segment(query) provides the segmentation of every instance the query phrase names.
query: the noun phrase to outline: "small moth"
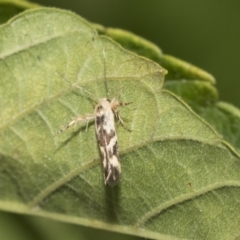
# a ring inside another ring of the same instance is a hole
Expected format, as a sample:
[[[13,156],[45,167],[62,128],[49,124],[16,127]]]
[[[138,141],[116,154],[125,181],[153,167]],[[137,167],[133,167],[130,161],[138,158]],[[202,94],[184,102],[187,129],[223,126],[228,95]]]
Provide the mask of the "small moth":
[[[121,168],[119,156],[118,145],[118,140],[116,132],[115,123],[115,118],[127,129],[118,111],[118,107],[122,107],[127,105],[132,102],[127,103],[119,102],[117,98],[113,98],[110,102],[107,84],[105,78],[105,85],[107,92],[108,97],[99,99],[93,114],[89,114],[84,116],[80,116],[75,118],[69,123],[57,132],[56,136],[57,135],[72,126],[77,124],[78,122],[82,122],[86,121],[88,126],[88,122],[95,119],[95,129],[98,143],[102,157],[103,166],[104,172],[104,183],[112,186],[116,185],[119,181],[121,172]],[[89,95],[94,96],[89,92],[84,89],[84,88],[74,85],[75,87],[79,88],[84,91]],[[103,50],[104,58],[104,75],[105,73],[105,53]]]
[[[99,146],[103,161],[104,174],[105,184],[110,184],[108,185],[113,186],[117,184],[119,180],[121,171],[121,167],[119,158],[118,145],[118,141],[116,132],[115,128],[115,124],[114,117],[118,118],[121,123],[124,124],[117,110],[118,106],[124,106],[130,103],[120,103],[115,97],[111,102],[108,98],[104,98],[99,100],[98,104],[97,104],[94,112],[95,118],[95,126],[97,138]]]

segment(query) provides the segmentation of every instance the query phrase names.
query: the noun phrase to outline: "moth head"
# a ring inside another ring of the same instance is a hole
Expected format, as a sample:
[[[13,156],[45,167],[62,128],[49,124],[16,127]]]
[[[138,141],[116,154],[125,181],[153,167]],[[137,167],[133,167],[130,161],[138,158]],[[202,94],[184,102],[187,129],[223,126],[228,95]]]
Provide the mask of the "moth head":
[[[111,103],[109,99],[106,98],[102,98],[102,100],[101,98],[96,106],[96,110],[100,111],[102,109],[107,109],[111,107]]]

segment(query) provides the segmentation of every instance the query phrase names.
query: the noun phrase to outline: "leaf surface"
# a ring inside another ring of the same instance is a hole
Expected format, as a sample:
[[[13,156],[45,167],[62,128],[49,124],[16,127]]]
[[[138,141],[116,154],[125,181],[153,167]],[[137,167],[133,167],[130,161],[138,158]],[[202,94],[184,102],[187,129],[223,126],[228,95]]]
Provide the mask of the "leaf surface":
[[[89,23],[72,13],[55,9],[42,8],[23,13],[1,28],[0,35],[0,70],[1,76],[0,99],[0,208],[4,210],[42,216],[83,225],[157,239],[226,239],[236,235],[239,230],[240,214],[238,199],[240,168],[239,156],[231,146],[222,140],[213,128],[203,120],[175,95],[162,88],[165,70],[155,63],[125,50],[108,38],[99,36]],[[117,97],[121,93],[121,100],[132,104],[120,110],[125,123],[132,131],[126,131],[120,124],[116,125],[119,142],[122,176],[119,184],[112,188],[104,185],[100,155],[94,131],[94,122],[90,123],[86,132],[86,124],[82,123],[56,137],[53,135],[74,116],[92,114],[95,104],[84,90],[78,89],[71,84],[76,84],[88,91],[98,98],[106,97],[105,81],[106,79],[111,97]]]

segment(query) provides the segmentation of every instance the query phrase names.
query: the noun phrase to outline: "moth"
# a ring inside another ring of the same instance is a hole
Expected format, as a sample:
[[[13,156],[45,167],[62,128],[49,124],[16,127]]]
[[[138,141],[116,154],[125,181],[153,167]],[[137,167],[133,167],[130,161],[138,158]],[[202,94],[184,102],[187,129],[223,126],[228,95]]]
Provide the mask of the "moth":
[[[123,102],[119,102],[117,98],[114,98],[110,101],[107,83],[106,81],[105,60],[105,53],[103,50],[104,58],[104,72],[105,86],[107,93],[107,98],[98,99],[95,109],[93,114],[88,114],[84,116],[79,116],[75,118],[69,123],[59,130],[56,135],[64,131],[80,122],[87,122],[87,127],[90,120],[95,120],[95,130],[98,143],[102,158],[103,167],[104,171],[104,184],[112,186],[116,185],[119,181],[121,172],[121,168],[119,156],[118,144],[118,140],[115,125],[115,119],[119,120],[120,123],[128,130],[119,114],[118,107],[122,107],[127,105],[132,102],[125,103]],[[91,96],[94,96],[92,94],[80,86],[74,85],[76,87],[82,90]]]

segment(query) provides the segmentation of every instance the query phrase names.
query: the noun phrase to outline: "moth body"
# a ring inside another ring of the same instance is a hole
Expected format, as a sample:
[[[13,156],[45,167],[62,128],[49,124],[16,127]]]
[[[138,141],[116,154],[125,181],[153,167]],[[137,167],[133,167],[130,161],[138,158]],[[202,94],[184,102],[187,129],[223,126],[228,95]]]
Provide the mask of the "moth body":
[[[105,184],[110,184],[108,185],[113,186],[117,184],[119,180],[121,171],[121,167],[119,159],[118,145],[117,136],[115,128],[115,110],[119,104],[117,100],[113,99],[111,102],[107,98],[103,98],[97,103],[95,110],[95,126],[97,138],[102,158],[103,163],[104,175]]]

